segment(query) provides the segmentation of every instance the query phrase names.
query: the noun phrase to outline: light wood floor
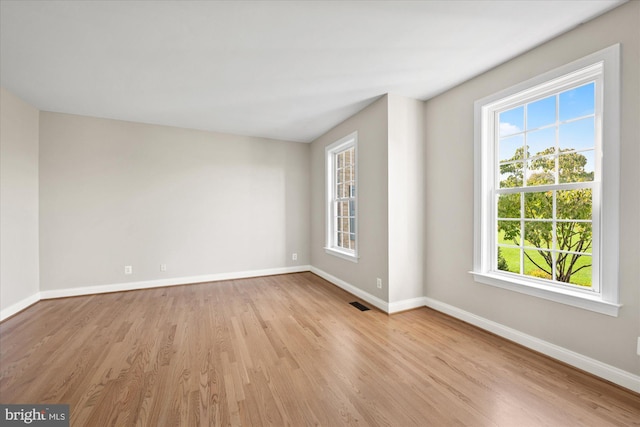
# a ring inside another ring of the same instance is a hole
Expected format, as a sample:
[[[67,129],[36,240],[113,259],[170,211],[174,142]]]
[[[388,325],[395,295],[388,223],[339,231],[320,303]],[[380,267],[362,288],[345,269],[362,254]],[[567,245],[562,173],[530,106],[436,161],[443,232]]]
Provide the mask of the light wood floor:
[[[426,308],[389,316],[374,309],[362,312],[347,303],[357,299],[310,273],[296,274],[42,301],[0,324],[0,403],[69,403],[71,410],[71,424],[75,426],[317,425],[402,426],[575,426],[640,425],[640,396],[600,380],[449,317]]]

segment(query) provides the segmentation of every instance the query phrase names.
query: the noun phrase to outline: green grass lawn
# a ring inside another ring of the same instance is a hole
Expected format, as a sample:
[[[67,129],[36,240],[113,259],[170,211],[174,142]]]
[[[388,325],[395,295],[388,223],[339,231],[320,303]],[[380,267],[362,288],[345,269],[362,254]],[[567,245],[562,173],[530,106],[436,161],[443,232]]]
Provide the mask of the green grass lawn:
[[[520,260],[519,249],[515,248],[508,248],[502,247],[501,252],[508,266],[507,270],[516,273],[520,273]],[[570,283],[582,286],[590,287],[592,282],[592,268],[588,267],[579,271],[571,276]],[[543,278],[551,279],[552,278],[539,268],[525,256],[524,273],[526,275]],[[537,264],[550,272],[550,268],[542,256],[535,250],[525,250]],[[591,264],[591,257],[587,256],[581,256],[576,263],[574,270],[585,265]],[[513,243],[504,240],[503,232],[499,233],[499,243],[511,244]],[[525,241],[525,246],[534,246]]]

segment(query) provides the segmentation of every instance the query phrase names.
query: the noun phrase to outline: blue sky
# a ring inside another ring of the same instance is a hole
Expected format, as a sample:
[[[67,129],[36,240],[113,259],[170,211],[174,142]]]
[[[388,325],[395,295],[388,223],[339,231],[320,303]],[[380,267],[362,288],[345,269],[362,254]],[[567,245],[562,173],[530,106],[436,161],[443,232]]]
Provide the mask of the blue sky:
[[[533,156],[547,148],[555,146],[555,126],[543,129],[536,128],[552,125],[559,119],[559,144],[561,149],[572,149],[581,150],[594,148],[595,124],[593,116],[577,120],[577,118],[593,114],[595,102],[594,95],[595,84],[592,82],[540,100],[500,113],[500,138],[499,159],[506,160],[514,156],[516,148],[524,146],[525,136],[525,130],[530,155]],[[584,153],[588,158],[587,170],[593,170],[593,152]],[[525,122],[525,107],[527,112]]]

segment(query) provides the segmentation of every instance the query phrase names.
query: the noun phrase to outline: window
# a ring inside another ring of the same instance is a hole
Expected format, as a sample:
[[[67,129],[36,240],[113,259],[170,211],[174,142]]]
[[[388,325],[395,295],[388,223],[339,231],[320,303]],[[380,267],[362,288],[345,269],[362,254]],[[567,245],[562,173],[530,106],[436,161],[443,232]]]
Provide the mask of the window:
[[[619,46],[616,45],[504,91],[476,102],[475,229],[474,276],[477,281],[616,316],[619,309],[617,291],[619,159]]]
[[[357,132],[337,141],[326,148],[327,206],[326,245],[325,250],[329,253],[353,261],[357,263]]]

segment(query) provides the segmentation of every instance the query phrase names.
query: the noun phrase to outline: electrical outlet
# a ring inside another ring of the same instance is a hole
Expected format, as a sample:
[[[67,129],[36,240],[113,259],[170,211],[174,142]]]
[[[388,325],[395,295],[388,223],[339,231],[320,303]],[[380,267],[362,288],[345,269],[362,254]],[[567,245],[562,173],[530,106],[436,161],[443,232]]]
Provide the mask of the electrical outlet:
[[[125,266],[124,269],[124,274],[127,275],[131,275],[133,273],[132,266]]]
[[[167,271],[167,265],[165,264],[160,264],[160,271],[165,272]]]
[[[640,357],[640,337],[638,337],[637,346],[637,353]]]
[[[292,256],[292,260],[295,261],[296,261],[298,257],[297,253],[293,253]]]
[[[382,280],[381,278],[377,278],[376,281],[377,288],[380,289],[382,288]]]

